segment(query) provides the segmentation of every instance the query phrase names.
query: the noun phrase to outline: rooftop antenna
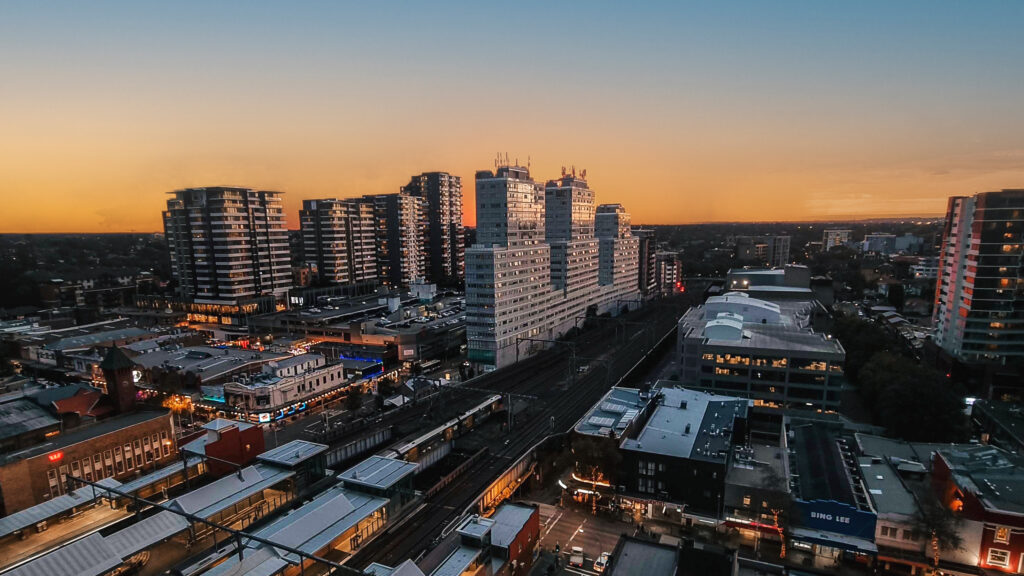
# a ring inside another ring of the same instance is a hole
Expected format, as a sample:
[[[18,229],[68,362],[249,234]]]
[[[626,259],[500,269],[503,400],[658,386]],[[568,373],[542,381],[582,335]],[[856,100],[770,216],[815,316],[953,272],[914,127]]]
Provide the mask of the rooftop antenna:
[[[562,177],[565,177],[567,173],[567,170],[565,166],[563,165],[561,168],[561,173]]]
[[[529,170],[531,166],[531,159],[529,155],[528,156],[527,166],[528,170]]]
[[[587,170],[585,169],[583,169],[581,173],[581,178],[584,180],[586,180]]]

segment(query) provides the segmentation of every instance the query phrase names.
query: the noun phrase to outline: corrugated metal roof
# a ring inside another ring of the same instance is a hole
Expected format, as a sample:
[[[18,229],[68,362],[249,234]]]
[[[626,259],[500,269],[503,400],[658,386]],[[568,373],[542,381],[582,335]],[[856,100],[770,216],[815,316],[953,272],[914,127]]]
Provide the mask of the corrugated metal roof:
[[[512,504],[502,504],[491,518],[495,523],[491,529],[491,541],[493,545],[501,547],[508,547],[524,527],[536,510],[530,507]]]
[[[94,533],[82,539],[61,547],[45,555],[5,573],[5,576],[98,576],[121,564],[122,560],[105,541],[99,533]]]
[[[162,511],[116,532],[105,538],[107,545],[122,558],[127,558],[147,548],[152,545],[183,531],[189,527],[189,522],[183,517],[170,511]]]
[[[171,506],[203,518],[208,518],[234,504],[282,481],[294,475],[294,472],[261,465],[242,468],[242,479],[238,479],[238,474],[232,473],[210,484],[179,497],[172,501]]]
[[[245,422],[222,418],[217,418],[201,426],[204,429],[218,431],[236,426],[241,431],[251,428],[253,424]]]
[[[421,569],[410,559],[403,562],[394,568],[378,563],[372,563],[363,570],[366,573],[375,576],[425,576]]]
[[[240,563],[235,553],[213,568],[203,573],[203,576],[270,576],[287,566],[287,562],[276,556],[272,549],[261,549],[248,552]]]
[[[328,446],[303,440],[294,440],[283,445],[261,454],[257,458],[261,461],[268,462],[288,467],[292,467],[327,450]]]
[[[460,576],[476,559],[480,553],[479,549],[463,546],[459,546],[430,576]]]
[[[88,486],[77,489],[70,494],[62,495],[29,508],[12,514],[0,519],[0,537],[6,536],[23,529],[34,525],[39,522],[70,511],[75,507],[84,505],[103,495],[101,490]],[[113,488],[120,486],[119,482],[110,478],[106,478],[99,481],[101,485]]]
[[[341,476],[345,482],[366,486],[385,489],[389,488],[406,476],[414,472],[418,464],[401,460],[379,456],[372,456],[341,473]]]
[[[57,425],[60,422],[33,402],[25,399],[20,399],[0,404],[0,438],[14,437],[19,435]]]
[[[172,475],[181,471],[183,466],[180,460],[152,472],[129,481],[121,485],[120,489],[124,492],[131,493],[164,479]],[[202,457],[197,456],[188,458],[188,467],[192,468],[197,466],[203,461]]]

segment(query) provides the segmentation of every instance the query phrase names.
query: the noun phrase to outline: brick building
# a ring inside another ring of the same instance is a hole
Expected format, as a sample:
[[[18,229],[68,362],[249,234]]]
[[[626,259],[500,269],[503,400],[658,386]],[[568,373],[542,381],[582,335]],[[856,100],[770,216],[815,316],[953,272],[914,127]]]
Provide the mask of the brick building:
[[[181,450],[189,454],[205,455],[214,458],[207,462],[209,473],[212,477],[218,477],[235,471],[237,467],[226,462],[230,462],[240,466],[245,466],[254,462],[257,456],[265,451],[264,437],[262,428],[248,423],[218,418],[202,426],[205,431],[182,445]],[[190,439],[182,438],[183,442]]]
[[[153,411],[141,411],[114,417],[55,436],[49,442],[24,450],[0,456],[0,516],[8,515],[67,493],[68,487],[64,477],[68,474],[94,481],[109,477],[122,482],[171,462],[177,455],[170,412],[165,410]]]
[[[969,549],[978,548],[978,566],[986,570],[1013,573],[1024,572],[1024,476],[1019,469],[1024,462],[1012,454],[991,446],[954,446],[935,451],[932,463],[932,485],[943,503],[966,522],[981,524],[980,541],[964,541],[963,546]]]

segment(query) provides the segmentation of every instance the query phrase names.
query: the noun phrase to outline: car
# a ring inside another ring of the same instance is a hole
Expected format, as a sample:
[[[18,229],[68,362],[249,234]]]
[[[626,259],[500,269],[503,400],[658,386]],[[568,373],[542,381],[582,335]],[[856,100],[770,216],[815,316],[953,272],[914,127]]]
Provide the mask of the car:
[[[598,572],[600,573],[604,571],[610,559],[610,552],[603,552],[599,557],[594,563],[594,571]]]
[[[575,546],[571,548],[569,563],[568,565],[582,568],[584,563],[584,553],[582,547]]]

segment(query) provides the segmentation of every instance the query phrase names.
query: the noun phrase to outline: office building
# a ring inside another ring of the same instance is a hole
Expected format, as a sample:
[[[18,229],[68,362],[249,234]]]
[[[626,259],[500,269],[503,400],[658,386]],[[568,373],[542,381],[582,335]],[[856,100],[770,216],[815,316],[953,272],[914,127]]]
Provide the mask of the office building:
[[[304,200],[300,216],[303,254],[306,265],[311,267],[322,281],[340,284],[371,283],[377,281],[376,242],[373,203],[362,199],[349,199],[324,199]]]
[[[461,178],[444,172],[430,172],[411,177],[410,183],[402,188],[402,193],[421,198],[425,202],[426,218],[426,238],[424,247],[426,264],[426,280],[435,284],[460,285],[464,279],[465,255],[462,196]]]
[[[577,324],[576,320],[586,315],[620,311],[624,307],[635,307],[639,300],[637,268],[637,241],[628,230],[628,213],[612,210],[607,217],[611,236],[606,246],[610,264],[604,285],[599,280],[601,246],[594,232],[595,222],[594,192],[588,187],[584,174],[566,173],[542,186],[532,179],[526,167],[502,166],[495,171],[476,172],[477,201],[477,242],[466,251],[466,294],[469,359],[485,369],[505,366],[546,346],[541,340],[555,339]]]
[[[280,193],[228,187],[179,189],[169,201],[163,215],[172,268],[180,297],[195,302],[236,304],[245,299],[261,296],[270,296],[282,300],[291,284],[289,247]]]
[[[823,231],[822,246],[822,250],[826,252],[832,248],[838,246],[844,246],[849,243],[852,235],[852,230],[846,229],[827,229]]]
[[[654,231],[649,229],[634,229],[631,234],[638,239],[638,275],[639,289],[642,296],[647,298],[653,295],[657,291],[656,260],[656,249]]]
[[[1024,249],[1024,188],[950,198],[941,244],[933,318],[935,343],[953,357],[966,362],[991,362],[1004,363],[1024,356],[1024,267],[1021,260]]]
[[[711,297],[702,305],[691,308],[679,321],[678,352],[682,386],[755,399],[760,404],[784,407],[805,407],[814,409],[837,410],[844,384],[843,371],[845,352],[839,342],[813,329],[812,322],[821,315],[821,304],[816,302],[782,301],[776,303],[751,297],[744,293],[731,292]]]

